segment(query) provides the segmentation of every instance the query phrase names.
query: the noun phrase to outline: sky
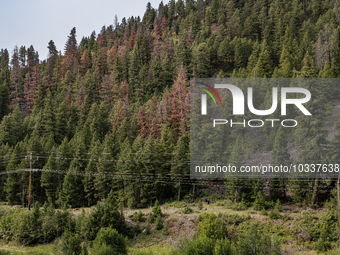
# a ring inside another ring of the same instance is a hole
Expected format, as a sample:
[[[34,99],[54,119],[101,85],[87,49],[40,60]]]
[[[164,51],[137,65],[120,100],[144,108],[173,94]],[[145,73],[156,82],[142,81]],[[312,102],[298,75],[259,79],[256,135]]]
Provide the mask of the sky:
[[[161,0],[93,0],[21,0],[0,0],[0,49],[7,48],[11,56],[15,46],[21,47],[23,44],[27,49],[31,44],[39,54],[39,59],[43,60],[47,58],[48,51],[47,47],[50,40],[54,41],[58,51],[61,50],[64,54],[64,47],[68,36],[72,28],[76,27],[77,42],[79,43],[83,36],[90,36],[93,31],[98,34],[104,25],[108,26],[114,23],[114,18],[116,14],[120,23],[123,17],[140,16],[142,18],[145,12],[147,3],[150,2],[153,8],[158,8],[159,4]],[[165,5],[168,1],[163,1]]]

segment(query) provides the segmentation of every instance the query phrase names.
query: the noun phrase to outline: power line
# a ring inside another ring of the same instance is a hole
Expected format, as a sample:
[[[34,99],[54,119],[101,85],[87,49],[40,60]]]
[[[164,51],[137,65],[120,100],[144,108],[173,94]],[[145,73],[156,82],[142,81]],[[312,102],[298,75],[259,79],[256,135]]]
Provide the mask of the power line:
[[[126,181],[139,182],[151,182],[157,184],[157,183],[176,184],[180,183],[182,185],[191,185],[214,186],[219,186],[227,188],[241,188],[252,189],[256,188],[256,185],[252,186],[240,185],[228,185],[222,182],[227,180],[212,180],[206,179],[202,180],[198,179],[180,178],[176,178],[172,179],[168,177],[157,176],[150,174],[144,174],[146,175],[131,173],[116,173],[114,174],[108,173],[88,172],[80,171],[54,170],[48,169],[32,169],[32,172],[43,172],[56,173],[76,175],[80,176],[97,177]],[[280,190],[285,189],[292,191],[296,190],[301,191],[309,191],[314,187],[310,186],[310,189],[294,188],[289,185],[273,186],[265,187],[265,185],[258,185],[257,188],[264,188]],[[4,172],[0,172],[0,175],[16,173],[30,171],[30,169],[20,169]],[[325,192],[331,192],[328,188]],[[283,188],[276,188],[281,187]]]

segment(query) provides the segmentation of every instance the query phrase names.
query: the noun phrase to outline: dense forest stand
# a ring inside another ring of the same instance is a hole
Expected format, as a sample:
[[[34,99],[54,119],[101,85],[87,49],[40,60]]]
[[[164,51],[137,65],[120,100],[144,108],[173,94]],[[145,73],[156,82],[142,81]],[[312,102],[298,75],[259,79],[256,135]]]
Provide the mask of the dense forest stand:
[[[37,159],[33,161],[32,154],[32,152],[30,152],[30,158],[28,159],[26,155],[25,158],[25,160],[28,160],[30,161],[30,168],[29,183],[29,190],[28,205],[28,210],[30,210],[31,206],[31,181],[32,171],[32,167],[33,163],[37,161],[38,160],[38,156]]]

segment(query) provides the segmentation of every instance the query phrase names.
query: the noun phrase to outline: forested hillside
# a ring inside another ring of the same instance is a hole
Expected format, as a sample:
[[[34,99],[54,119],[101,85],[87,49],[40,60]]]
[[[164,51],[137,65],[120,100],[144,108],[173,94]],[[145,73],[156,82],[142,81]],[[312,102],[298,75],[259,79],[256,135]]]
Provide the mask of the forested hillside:
[[[52,40],[48,44],[49,54],[47,60],[40,60],[33,46],[23,46],[0,50],[0,172],[10,172],[1,176],[0,199],[11,204],[27,205],[28,195],[28,172],[12,172],[29,168],[29,162],[25,157],[39,158],[32,166],[36,170],[32,176],[32,196],[34,201],[51,203],[55,206],[72,207],[90,206],[107,197],[111,189],[122,204],[134,208],[150,206],[157,198],[160,202],[177,198],[179,189],[176,177],[188,174],[190,122],[189,79],[196,77],[340,77],[340,7],[337,1],[306,0],[302,1],[273,1],[199,0],[173,1],[166,3],[161,2],[157,9],[148,4],[143,17],[123,18],[120,23],[115,17],[114,24],[81,39],[76,37],[76,28],[72,29],[66,41],[64,49],[57,49]],[[291,199],[297,202],[319,203],[330,195],[334,182],[319,183],[313,179],[308,183],[289,184],[276,180],[271,199],[286,198],[286,189],[291,188]],[[243,198],[252,202],[263,185],[258,186],[254,180],[246,184],[261,187],[249,195],[249,188],[240,189],[244,181],[234,181],[227,186],[227,193],[237,201]],[[288,146],[282,130],[267,131],[273,148],[278,150],[272,155],[277,161],[284,160],[277,151]],[[192,185],[181,188],[181,197],[192,192]],[[318,113],[321,117],[332,107],[325,103]],[[319,151],[301,156],[308,160],[323,152]],[[338,159],[337,150],[327,154],[330,158]],[[233,148],[237,151],[239,140],[235,136]],[[143,174],[150,177],[142,182],[137,181]],[[304,135],[301,139],[309,140],[304,130],[300,130]],[[339,136],[333,141],[336,149]],[[323,143],[321,139],[314,142],[318,145]],[[230,161],[239,161],[235,155]],[[127,172],[130,179],[123,178]],[[321,125],[314,123],[316,130]]]

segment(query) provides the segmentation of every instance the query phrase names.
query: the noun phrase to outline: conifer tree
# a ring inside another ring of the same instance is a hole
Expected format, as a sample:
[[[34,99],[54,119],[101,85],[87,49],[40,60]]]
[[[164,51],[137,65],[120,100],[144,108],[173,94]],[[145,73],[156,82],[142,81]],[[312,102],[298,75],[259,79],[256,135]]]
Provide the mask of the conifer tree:
[[[10,92],[7,84],[6,80],[2,82],[4,83],[0,83],[0,119],[1,121],[3,117],[9,113],[9,112]]]
[[[21,72],[19,60],[19,54],[18,49],[16,46],[13,51],[12,61],[12,70],[10,74],[11,86],[10,84],[11,92],[11,103],[12,107],[18,104],[22,110],[22,102],[23,82],[23,78]]]
[[[4,190],[6,194],[6,199],[8,203],[12,205],[15,204],[20,204],[20,203],[22,199],[22,186],[20,180],[20,173],[11,173],[7,175],[7,178],[5,184]],[[22,141],[15,146],[11,156],[10,161],[7,166],[6,171],[10,171],[20,169],[22,164],[21,160],[17,159],[19,154],[20,155],[22,151],[23,153],[22,146]]]
[[[77,141],[77,145],[74,157],[76,158],[71,161],[69,169],[67,174],[64,179],[62,191],[61,196],[61,201],[64,207],[82,207],[85,203],[85,198],[83,181],[81,180],[84,178],[76,174],[79,172],[85,171],[85,162],[81,160],[83,158],[85,151],[85,145],[83,140],[81,140],[79,134],[75,141]]]
[[[88,175],[84,177],[83,181],[84,185],[84,187],[85,197],[87,201],[87,205],[90,206],[94,205],[96,200],[95,178],[94,175],[97,171],[98,160],[100,157],[102,152],[104,153],[102,150],[102,146],[99,141],[99,140],[95,139],[95,135],[91,143],[90,150],[89,148],[90,157],[89,161],[86,167],[85,171]]]
[[[98,159],[100,159],[97,165],[97,169],[96,170],[99,175],[94,179],[95,197],[96,199],[100,200],[105,198],[110,190],[110,184],[111,180],[105,177],[111,176],[116,172],[115,168],[117,156],[118,144],[116,139],[114,135],[107,134],[103,142],[102,147],[102,152]]]
[[[290,162],[290,156],[287,150],[287,141],[286,136],[284,132],[284,128],[280,126],[276,133],[273,149],[271,153],[273,162],[276,165],[281,165],[285,166],[289,164]],[[285,179],[274,178],[273,179],[274,175],[270,181],[270,188],[271,186],[270,192],[271,198],[274,200],[278,199],[283,200],[286,196],[286,186],[285,188],[286,183]]]
[[[49,203],[54,204],[56,202],[58,194],[58,187],[59,183],[58,174],[54,173],[46,172],[42,172],[41,175],[41,186],[44,190],[46,194]],[[58,167],[58,160],[55,147],[53,147],[53,149],[50,153],[50,155],[43,169],[52,170],[59,170]],[[52,133],[49,138],[53,139]]]

